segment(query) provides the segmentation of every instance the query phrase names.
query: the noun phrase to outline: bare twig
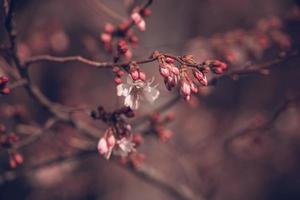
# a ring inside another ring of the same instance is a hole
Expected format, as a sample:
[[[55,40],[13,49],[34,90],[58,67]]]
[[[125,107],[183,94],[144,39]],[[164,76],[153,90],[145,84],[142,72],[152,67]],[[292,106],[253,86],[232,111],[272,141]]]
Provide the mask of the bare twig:
[[[260,125],[258,126],[254,126],[251,124],[245,128],[241,129],[225,139],[224,146],[227,151],[230,146],[230,145],[234,140],[243,136],[250,133],[254,132],[260,132],[258,133],[271,129],[276,121],[281,115],[284,112],[292,105],[300,101],[300,100],[299,96],[298,98],[289,99],[285,101],[282,105],[278,107],[271,117],[266,121]]]

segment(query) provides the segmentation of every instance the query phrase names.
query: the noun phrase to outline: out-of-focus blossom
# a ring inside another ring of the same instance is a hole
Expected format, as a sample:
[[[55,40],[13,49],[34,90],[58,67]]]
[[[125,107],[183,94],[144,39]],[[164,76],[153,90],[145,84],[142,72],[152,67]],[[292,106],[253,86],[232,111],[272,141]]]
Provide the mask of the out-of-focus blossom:
[[[136,25],[139,29],[141,31],[145,31],[146,29],[146,25],[145,21],[141,15],[139,13],[135,12],[131,15],[131,17],[132,19]]]
[[[109,128],[105,133],[103,137],[101,137],[98,143],[98,150],[99,154],[104,156],[107,159],[109,159],[111,155],[113,149],[116,143],[116,140],[114,135],[113,134],[111,129]]]
[[[135,148],[135,143],[132,142],[132,140],[125,137],[123,137],[123,138],[117,141],[117,148],[114,149],[114,154],[124,157],[128,156],[129,153],[136,151]]]

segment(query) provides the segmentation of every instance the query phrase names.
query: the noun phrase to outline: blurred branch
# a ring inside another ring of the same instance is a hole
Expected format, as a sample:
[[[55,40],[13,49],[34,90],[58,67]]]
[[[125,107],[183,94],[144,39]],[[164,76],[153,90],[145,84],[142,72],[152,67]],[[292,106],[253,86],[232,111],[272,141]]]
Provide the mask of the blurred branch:
[[[288,61],[290,61],[290,59],[299,57],[299,53],[295,51],[287,55],[285,55],[267,62],[259,64],[247,66],[247,67],[242,69],[236,70],[223,74],[223,75],[212,78],[209,82],[208,85],[216,85],[221,79],[229,77],[230,78],[249,75],[254,74],[264,74],[264,70],[270,70],[276,67],[280,67],[280,65],[277,65]]]
[[[125,168],[134,175],[147,183],[148,183],[160,190],[165,191],[171,195],[173,195],[175,199],[190,200],[203,200],[204,198],[199,195],[195,196],[195,194],[186,186],[182,184],[179,184],[176,182],[173,183],[166,181],[168,179],[164,175],[153,168],[146,165],[142,165],[138,168],[134,169],[130,167]],[[30,166],[24,168],[20,170],[12,171],[5,172],[0,175],[0,184],[3,184],[4,182],[11,181],[23,176],[30,176],[37,170],[54,165],[57,165],[66,162],[78,160],[92,155],[97,155],[97,152],[94,150],[87,150],[71,155],[58,157]],[[114,163],[121,166],[116,160]]]
[[[276,121],[281,115],[283,113],[291,106],[299,102],[300,102],[300,97],[296,97],[298,98],[292,98],[287,100],[280,106],[279,106],[273,114],[268,120],[261,124],[257,126],[253,126],[253,124],[248,125],[247,127],[240,130],[228,137],[224,142],[224,146],[225,150],[228,150],[230,148],[230,144],[236,139],[250,133],[255,132],[261,132],[266,131],[270,129],[274,126],[274,124]]]
[[[97,8],[98,8],[109,16],[119,21],[123,21],[124,17],[120,15],[116,12],[115,12],[104,4],[105,3],[101,2],[101,0],[97,0],[93,2],[96,4]],[[94,6],[93,4],[92,6]]]

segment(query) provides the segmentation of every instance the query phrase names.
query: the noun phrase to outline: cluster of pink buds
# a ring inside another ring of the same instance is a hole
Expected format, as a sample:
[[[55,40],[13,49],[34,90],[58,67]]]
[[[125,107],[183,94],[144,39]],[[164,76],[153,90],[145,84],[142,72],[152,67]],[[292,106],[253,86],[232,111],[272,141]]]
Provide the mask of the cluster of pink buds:
[[[146,74],[142,71],[140,69],[138,65],[134,63],[130,64],[130,66],[129,73],[133,81],[138,81],[136,80],[145,81],[146,79]]]
[[[154,113],[150,115],[150,116],[151,131],[153,131],[159,139],[160,142],[164,143],[166,142],[172,137],[173,133],[171,130],[165,128],[165,125],[169,123],[174,120],[174,116],[175,117],[173,113],[170,113],[163,118],[161,116],[159,113]]]
[[[118,67],[114,67],[113,69],[113,73],[115,74],[114,82],[116,82],[114,83],[118,85],[122,83],[122,77],[123,77],[125,73],[122,69]]]
[[[162,54],[156,50],[152,56],[152,57],[157,59],[159,64],[159,70],[161,75],[164,79],[165,85],[168,90],[172,90],[175,86],[179,85],[181,95],[183,96],[185,100],[190,100],[191,94],[195,94],[199,92],[199,86],[208,86],[208,82],[206,74],[211,71],[216,74],[220,74],[227,70],[227,65],[221,61],[215,60],[211,60],[201,63],[203,64],[198,64],[194,61],[193,56],[189,55],[178,57]]]
[[[135,151],[135,144],[133,141],[131,130],[131,125],[125,121],[124,117],[129,118],[134,117],[134,113],[129,107],[125,107],[120,109],[113,112],[106,112],[103,107],[98,107],[97,111],[92,112],[91,116],[95,119],[100,119],[105,123],[109,125],[109,127],[104,134],[100,139],[98,143],[98,150],[99,154],[103,156],[107,159],[109,159],[112,153],[113,153],[122,157],[126,157]]]
[[[136,80],[145,81],[146,79],[146,75],[139,67],[136,63],[132,63],[126,68],[125,69],[129,74],[133,81],[138,81]],[[122,83],[122,77],[124,76],[125,72],[124,70],[119,67],[115,67],[113,68],[113,72],[115,75],[114,82],[118,85]]]
[[[19,104],[15,104],[11,105],[4,104],[0,106],[0,117],[2,118],[11,119],[15,121],[16,122],[27,123],[29,120],[28,112],[24,106]]]
[[[147,7],[148,5],[142,8],[138,8],[134,9],[131,15],[131,18],[123,22],[119,25],[115,26],[109,23],[104,26],[104,31],[101,35],[101,40],[103,43],[105,48],[108,52],[113,53],[114,51],[114,46],[116,46],[117,53],[118,57],[123,55],[126,59],[130,59],[132,56],[132,52],[130,47],[134,47],[138,44],[139,40],[132,29],[130,28],[134,26],[134,25],[141,31],[145,31],[146,27],[145,18],[151,15],[151,10]]]
[[[204,67],[208,67],[210,69],[216,74],[221,74],[228,69],[228,68],[227,64],[222,62],[218,60],[207,60],[209,61],[205,61],[203,64]]]
[[[6,133],[6,129],[4,125],[2,124],[0,124],[0,147],[4,148],[9,150],[9,161],[11,168],[14,168],[23,163],[23,159],[22,155],[17,152],[17,151],[13,149],[14,144],[18,142],[19,140],[15,133],[8,134]]]
[[[125,166],[126,165],[133,168],[134,169],[136,169],[140,167],[144,162],[146,158],[144,154],[138,152],[134,152],[129,155],[130,156],[124,157],[120,157],[120,164]]]
[[[135,151],[131,153],[126,157],[120,157],[120,164],[125,166],[126,165],[135,169],[137,169],[142,163],[143,165],[144,160],[146,159],[145,155],[136,151]],[[138,133],[134,133],[136,134],[133,134],[132,141],[134,143],[135,147],[136,148],[141,145],[144,141],[144,139],[142,135]]]
[[[9,78],[6,76],[0,76],[0,94],[5,95],[9,94],[11,91],[12,90],[8,87],[7,86],[8,81],[9,83]]]

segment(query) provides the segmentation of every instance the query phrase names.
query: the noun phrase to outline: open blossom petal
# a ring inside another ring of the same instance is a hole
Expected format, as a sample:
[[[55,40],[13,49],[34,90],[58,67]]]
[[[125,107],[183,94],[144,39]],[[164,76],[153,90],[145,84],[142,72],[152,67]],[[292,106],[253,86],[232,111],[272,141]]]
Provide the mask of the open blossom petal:
[[[158,97],[160,93],[159,90],[153,87],[153,88],[149,86],[147,86],[146,88],[145,86],[144,92],[145,90],[144,95],[148,102],[149,101],[151,103],[153,103]]]
[[[153,83],[154,79],[151,80],[146,82],[141,80],[137,80],[133,81],[131,77],[129,75],[127,78],[127,83],[125,84],[119,84],[117,87],[117,95],[119,96],[123,96],[125,97],[124,101],[124,105],[129,107],[134,110],[138,109],[140,102],[141,99],[144,99],[151,103],[153,103],[158,97],[160,93],[156,87],[157,86],[151,86],[152,82]]]
[[[136,150],[135,149],[134,146],[136,145],[129,139],[124,137],[124,138],[121,139],[117,141],[118,148],[114,150],[114,154],[120,155],[123,156],[128,156],[128,154]]]
[[[132,86],[128,84],[119,84],[117,87],[117,95],[120,96],[128,96],[132,88]]]
[[[135,110],[138,109],[139,105],[139,97],[137,96],[131,95],[127,95],[129,96],[126,96],[124,101],[124,105],[129,107]]]

